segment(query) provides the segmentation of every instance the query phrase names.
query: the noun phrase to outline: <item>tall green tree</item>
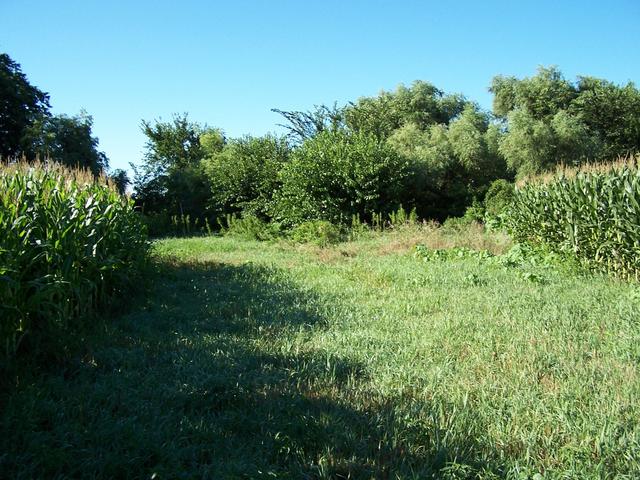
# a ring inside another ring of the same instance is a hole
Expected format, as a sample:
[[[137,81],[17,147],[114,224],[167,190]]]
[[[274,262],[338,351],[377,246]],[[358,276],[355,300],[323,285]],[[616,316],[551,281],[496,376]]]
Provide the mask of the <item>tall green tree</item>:
[[[0,54],[0,158],[14,158],[23,155],[33,157],[31,133],[34,125],[37,121],[49,115],[49,95],[29,83],[19,64],[14,61],[6,54]]]
[[[536,75],[530,78],[518,79],[514,77],[505,77],[500,75],[495,77],[489,90],[494,94],[493,105],[493,111],[496,117],[505,120],[509,113],[517,109],[526,110],[531,117],[536,120],[544,120],[552,117],[560,110],[566,110],[578,94],[577,88],[563,77],[561,72],[556,66],[546,67],[540,66]]]
[[[443,219],[452,215],[461,215],[475,196],[481,196],[492,180],[508,176],[505,163],[497,150],[496,129],[490,126],[489,117],[472,104],[468,104],[460,115],[448,124],[432,124],[425,131],[412,122],[394,131],[386,142],[407,160],[410,167],[409,187],[403,204],[415,206],[421,217]]]
[[[31,139],[30,150],[42,159],[51,160],[70,167],[88,169],[95,175],[108,171],[109,163],[106,154],[98,149],[99,139],[92,134],[93,120],[85,111],[76,116],[61,115],[41,117],[30,127],[28,135]]]
[[[591,77],[579,77],[577,85],[578,95],[569,108],[570,113],[580,118],[589,129],[591,134],[598,137],[602,142],[603,146],[601,153],[602,159],[610,159],[631,154],[640,151],[640,90],[631,82],[621,86],[616,85],[608,81]]]
[[[491,90],[494,95],[494,115],[501,121],[505,133],[501,138],[499,150],[513,169],[521,176],[538,173],[559,164],[577,165],[590,161],[605,161],[614,159],[620,155],[627,155],[640,151],[640,91],[631,83],[619,86],[607,81],[590,77],[579,77],[576,83],[565,79],[557,67],[540,68],[534,77],[521,79],[498,76],[493,79]]]
[[[201,143],[201,137],[205,139],[205,146],[211,139],[211,131],[195,122],[191,122],[186,114],[176,115],[169,121],[142,121],[141,128],[147,139],[142,166],[135,167],[134,197],[143,210],[148,213],[163,211],[171,215],[188,215],[194,219],[205,215],[210,193],[202,162],[206,150]]]
[[[401,84],[394,92],[383,91],[376,97],[362,97],[345,109],[345,120],[348,127],[353,131],[367,133],[382,139],[386,139],[397,129],[407,124],[412,123],[422,130],[426,130],[430,125],[439,124],[447,125],[462,112],[467,102],[462,95],[447,95],[428,82],[416,81],[409,88]]]

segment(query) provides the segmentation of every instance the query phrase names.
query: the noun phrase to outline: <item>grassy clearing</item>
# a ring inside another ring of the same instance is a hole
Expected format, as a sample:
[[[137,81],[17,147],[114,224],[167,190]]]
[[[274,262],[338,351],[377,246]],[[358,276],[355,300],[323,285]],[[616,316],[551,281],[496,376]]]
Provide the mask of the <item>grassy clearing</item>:
[[[2,396],[0,476],[9,478],[66,477],[214,478],[540,478],[625,478],[640,476],[640,375],[639,286],[596,276],[578,276],[539,266],[535,282],[518,270],[475,258],[422,262],[405,246],[414,242],[430,245],[427,233],[416,231],[374,236],[329,248],[211,238],[171,239],[156,243],[159,271],[151,295],[130,313],[110,322],[87,343],[86,351],[64,367],[21,377],[16,387]],[[488,244],[501,245],[504,239],[486,238]]]

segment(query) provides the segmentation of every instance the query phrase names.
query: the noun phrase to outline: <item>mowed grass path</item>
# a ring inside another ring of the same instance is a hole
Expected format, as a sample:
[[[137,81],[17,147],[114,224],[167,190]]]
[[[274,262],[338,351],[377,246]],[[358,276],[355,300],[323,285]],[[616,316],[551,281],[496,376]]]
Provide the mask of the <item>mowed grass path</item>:
[[[125,315],[111,320],[88,339],[86,350],[64,366],[22,378],[18,386],[1,397],[0,478],[640,478],[640,298],[638,286],[607,279],[540,271],[541,283],[532,282],[518,271],[477,259],[423,263],[403,249],[385,248],[386,239],[340,245],[327,249],[212,238],[159,241],[156,245],[159,267],[149,296]]]

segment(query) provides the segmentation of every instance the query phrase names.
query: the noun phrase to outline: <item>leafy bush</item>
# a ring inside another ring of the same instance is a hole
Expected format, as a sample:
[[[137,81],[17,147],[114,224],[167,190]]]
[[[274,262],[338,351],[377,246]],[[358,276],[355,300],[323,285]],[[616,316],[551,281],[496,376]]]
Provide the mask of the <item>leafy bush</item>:
[[[314,220],[305,222],[293,228],[289,234],[289,238],[294,241],[302,243],[314,243],[321,246],[326,246],[337,243],[341,240],[340,228],[327,221],[321,220]]]
[[[494,257],[491,253],[485,250],[478,251],[463,247],[458,247],[442,249],[431,249],[424,245],[420,244],[415,246],[414,256],[421,259],[425,262],[441,260],[459,260],[472,258],[477,259],[486,259]]]
[[[592,267],[610,272],[625,278],[640,278],[640,172],[636,162],[631,161],[605,166],[587,167],[577,170],[561,170],[557,175],[547,178],[535,179],[516,189],[514,202],[507,219],[510,230],[516,240],[546,245],[553,251],[572,254]]]
[[[90,173],[49,165],[5,165],[0,168],[0,310],[2,318],[0,337],[5,358],[11,357],[23,340],[27,343],[43,345],[54,342],[63,354],[68,339],[81,327],[90,313],[122,294],[137,283],[148,252],[145,230],[130,200],[122,196],[104,181],[96,180]]]
[[[397,209],[401,202],[407,176],[407,164],[395,151],[376,138],[367,134],[324,131],[306,142],[295,151],[290,162],[284,166],[281,175],[282,187],[276,197],[273,217],[287,226],[295,226],[309,220],[326,220],[336,224],[349,222],[353,215],[359,215],[364,222],[370,220],[375,212],[386,214]]]
[[[278,224],[274,223],[268,223],[253,215],[247,215],[240,217],[233,214],[227,214],[224,222],[219,221],[222,234],[248,240],[272,240],[280,235],[280,228]]]
[[[236,213],[240,212],[265,219],[269,219],[274,192],[278,189],[280,184],[279,173],[289,156],[289,148],[285,139],[269,136],[259,138],[249,137],[232,140],[218,153],[213,155],[204,161],[206,173],[210,183],[212,197],[211,206],[214,212],[221,213]]]
[[[504,179],[499,179],[492,182],[484,198],[484,208],[486,216],[495,217],[504,214],[514,198],[514,184]]]

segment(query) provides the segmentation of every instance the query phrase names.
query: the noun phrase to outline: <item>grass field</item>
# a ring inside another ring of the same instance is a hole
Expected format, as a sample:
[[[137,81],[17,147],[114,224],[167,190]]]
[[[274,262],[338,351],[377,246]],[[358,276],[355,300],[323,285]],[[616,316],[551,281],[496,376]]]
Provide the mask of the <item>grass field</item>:
[[[479,258],[423,262],[413,256],[410,246],[421,241],[420,234],[385,234],[324,249],[283,243],[262,243],[222,238],[168,239],[156,243],[157,270],[148,296],[89,336],[84,350],[65,365],[22,376],[1,396],[0,478],[459,478],[640,478],[640,290],[638,286],[597,276],[575,274],[541,266],[529,274]],[[470,243],[499,253],[508,247],[507,240],[479,238]],[[425,243],[446,246],[449,238],[424,239]]]

